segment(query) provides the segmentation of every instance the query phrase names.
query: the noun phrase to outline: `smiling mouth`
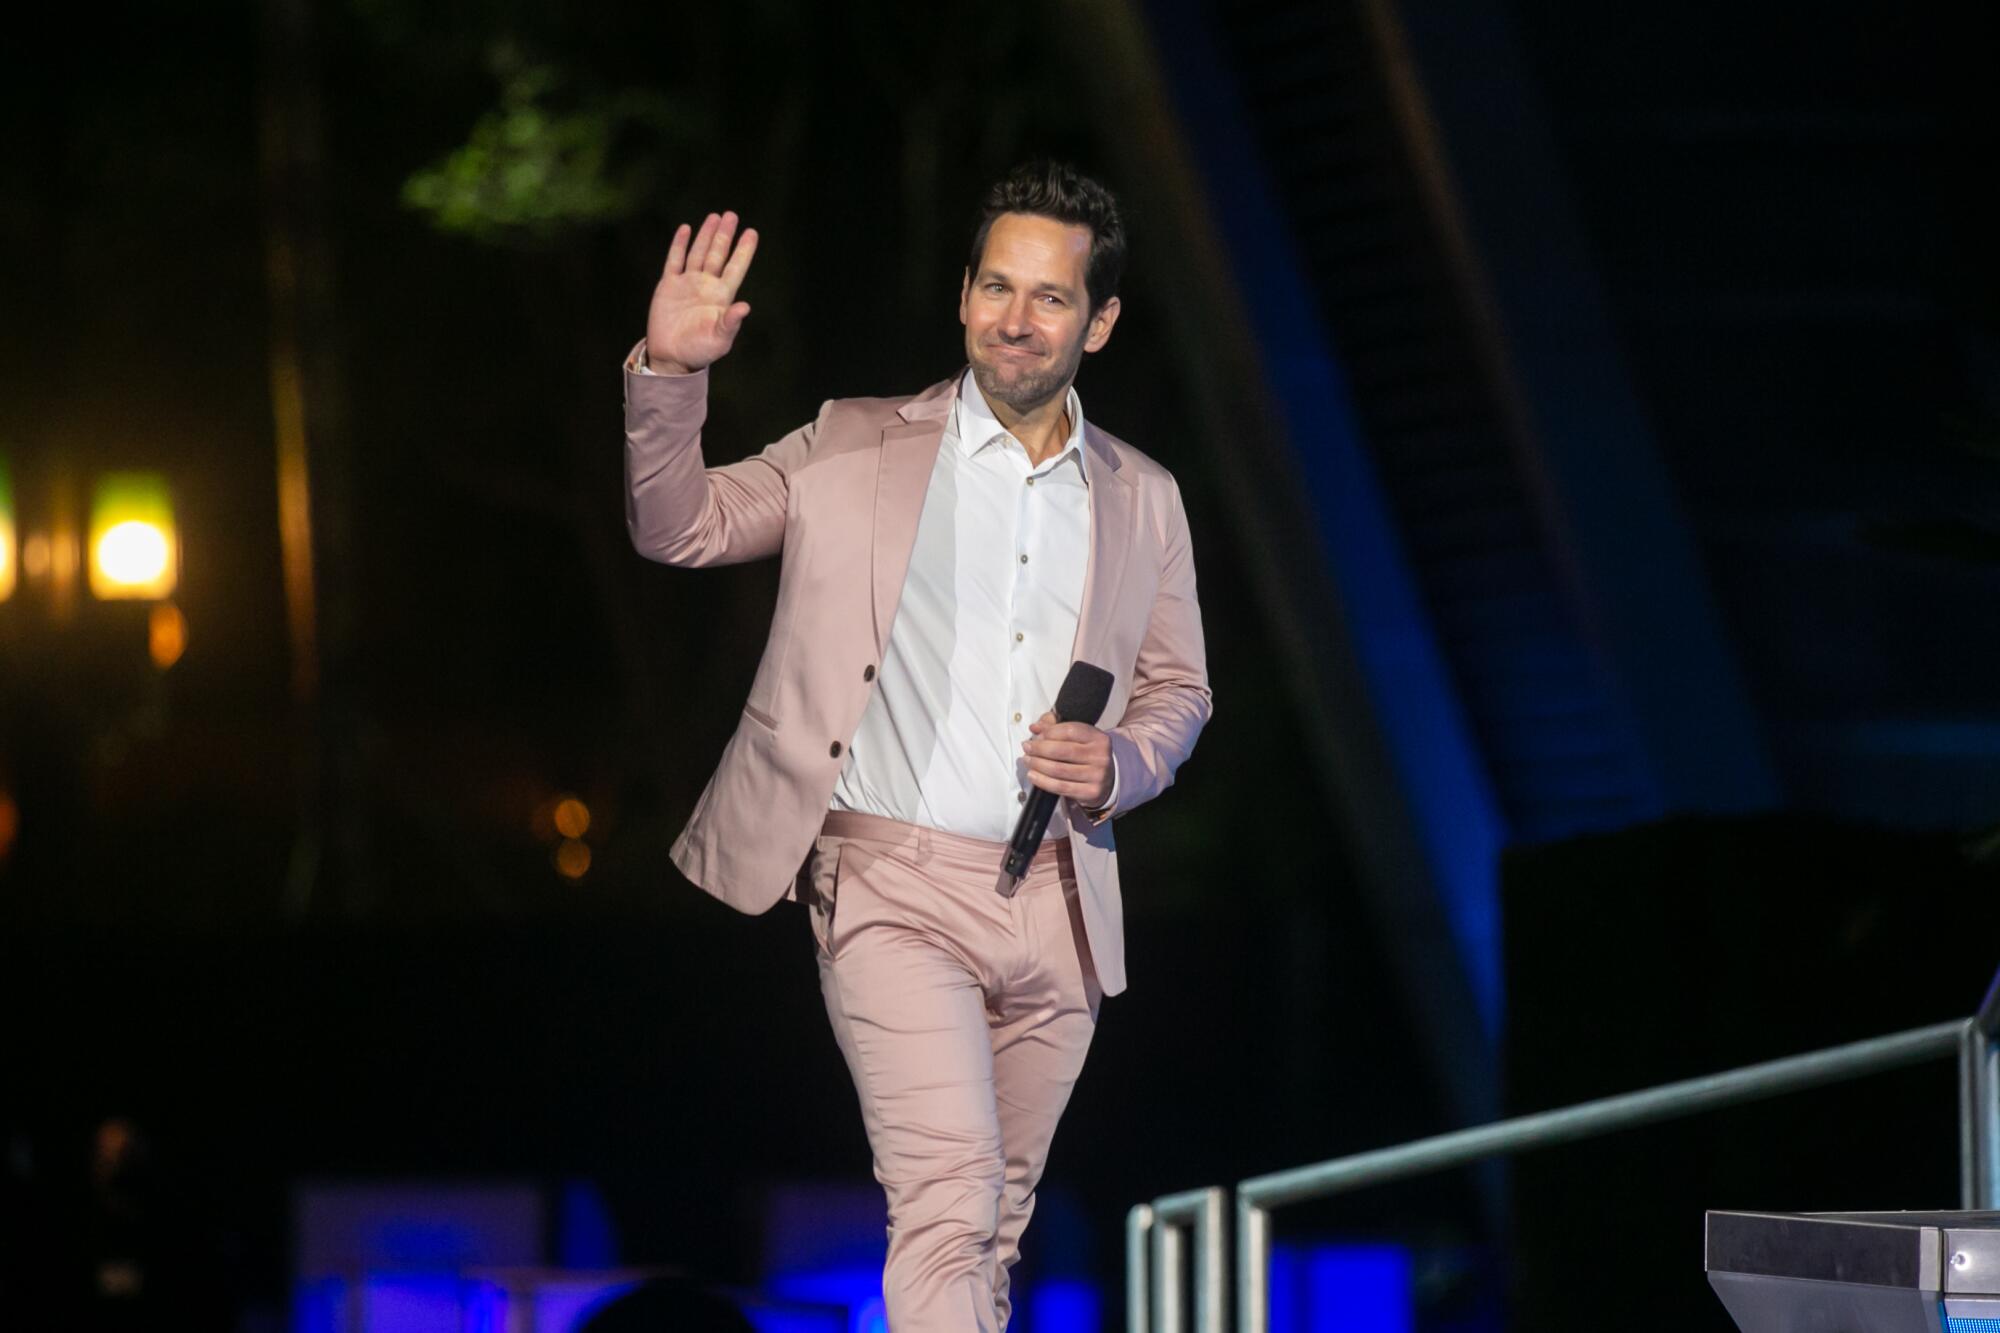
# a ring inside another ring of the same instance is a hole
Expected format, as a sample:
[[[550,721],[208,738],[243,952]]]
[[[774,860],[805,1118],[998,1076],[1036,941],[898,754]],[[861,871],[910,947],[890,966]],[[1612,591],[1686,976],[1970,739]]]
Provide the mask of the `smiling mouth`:
[[[996,353],[1024,359],[1037,359],[1039,354],[1025,349],[1015,348],[1003,345],[993,345],[990,350]]]

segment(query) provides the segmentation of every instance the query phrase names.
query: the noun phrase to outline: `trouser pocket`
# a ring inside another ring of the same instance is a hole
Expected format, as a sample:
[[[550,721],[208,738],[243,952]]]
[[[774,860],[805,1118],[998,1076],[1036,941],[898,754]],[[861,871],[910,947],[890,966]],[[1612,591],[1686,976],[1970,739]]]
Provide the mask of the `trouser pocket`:
[[[839,865],[844,838],[824,834],[816,836],[813,848],[801,875],[801,895],[806,903],[817,950],[828,957],[832,956],[833,924],[838,902]]]

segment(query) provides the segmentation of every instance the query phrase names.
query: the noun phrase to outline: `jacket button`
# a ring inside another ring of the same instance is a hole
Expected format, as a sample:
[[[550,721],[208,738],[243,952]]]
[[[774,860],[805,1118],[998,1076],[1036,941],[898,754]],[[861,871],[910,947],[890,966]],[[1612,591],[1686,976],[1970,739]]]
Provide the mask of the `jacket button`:
[[[864,681],[872,681],[876,673],[874,665],[870,664],[864,668],[863,677]]]
[[[836,740],[830,745],[830,756],[837,758],[842,754],[843,747],[841,743]]]

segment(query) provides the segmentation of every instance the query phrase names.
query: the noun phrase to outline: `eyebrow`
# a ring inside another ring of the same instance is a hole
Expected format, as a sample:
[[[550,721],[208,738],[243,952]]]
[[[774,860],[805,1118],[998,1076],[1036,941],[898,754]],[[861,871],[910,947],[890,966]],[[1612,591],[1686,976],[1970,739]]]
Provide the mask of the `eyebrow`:
[[[1040,292],[1049,292],[1061,295],[1073,300],[1075,296],[1074,290],[1062,284],[1043,282],[1033,290]],[[975,282],[981,285],[990,280],[997,280],[1008,283],[1012,282],[1011,278],[1003,272],[989,268],[982,268]]]

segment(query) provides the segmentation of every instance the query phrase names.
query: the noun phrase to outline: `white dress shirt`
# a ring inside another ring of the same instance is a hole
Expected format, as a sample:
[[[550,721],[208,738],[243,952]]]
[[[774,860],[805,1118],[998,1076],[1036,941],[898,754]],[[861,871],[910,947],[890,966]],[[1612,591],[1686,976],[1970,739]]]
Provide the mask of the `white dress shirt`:
[[[995,417],[968,368],[960,384],[926,491],[914,547],[879,675],[831,797],[830,809],[859,811],[993,841],[1006,841],[1032,788],[1021,747],[1032,723],[1052,707],[1071,664],[1090,546],[1089,470],[1080,400],[1072,387],[1066,399],[1071,430],[1061,451],[1038,466]],[[1067,834],[1067,813],[1058,803],[1047,836]]]
[[[1029,725],[1052,707],[1071,662],[1090,547],[1089,470],[1080,400],[1072,386],[1065,401],[1071,429],[1062,450],[1036,467],[1019,441],[998,422],[968,367],[960,383],[925,495],[915,542],[884,660],[828,805],[829,809],[858,811],[993,841],[1006,841],[1033,787],[1020,745],[1031,737]],[[1058,802],[1045,836],[1067,835],[1069,820]],[[626,364],[638,373],[652,375],[641,343]],[[1117,775],[1114,761],[1111,792],[1099,811],[1116,804]]]

